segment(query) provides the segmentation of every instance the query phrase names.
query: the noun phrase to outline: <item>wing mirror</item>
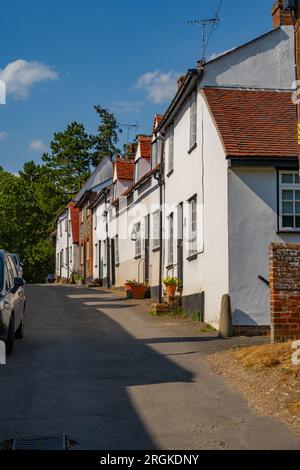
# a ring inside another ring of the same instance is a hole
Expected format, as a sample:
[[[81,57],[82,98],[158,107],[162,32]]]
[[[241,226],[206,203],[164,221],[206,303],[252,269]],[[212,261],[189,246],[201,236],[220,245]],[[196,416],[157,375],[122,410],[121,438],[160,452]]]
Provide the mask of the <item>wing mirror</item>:
[[[24,283],[25,284],[23,279],[18,277],[14,279],[14,285],[13,289],[15,293],[19,288],[24,287]]]

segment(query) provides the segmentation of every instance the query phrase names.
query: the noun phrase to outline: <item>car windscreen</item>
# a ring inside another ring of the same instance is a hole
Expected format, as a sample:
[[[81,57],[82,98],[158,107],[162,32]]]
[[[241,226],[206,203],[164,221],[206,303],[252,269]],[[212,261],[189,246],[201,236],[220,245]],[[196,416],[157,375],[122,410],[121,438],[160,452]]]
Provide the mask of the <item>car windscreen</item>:
[[[2,292],[4,284],[4,264],[3,259],[4,258],[0,257],[0,293]]]

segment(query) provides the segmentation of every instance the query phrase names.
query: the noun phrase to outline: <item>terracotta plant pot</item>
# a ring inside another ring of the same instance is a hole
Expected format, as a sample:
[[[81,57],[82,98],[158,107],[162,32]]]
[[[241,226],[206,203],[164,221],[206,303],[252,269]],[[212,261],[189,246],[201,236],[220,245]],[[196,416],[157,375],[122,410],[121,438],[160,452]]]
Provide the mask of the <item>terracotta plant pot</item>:
[[[166,285],[166,295],[169,297],[174,297],[176,293],[177,286],[175,285]]]
[[[131,288],[132,296],[133,299],[145,299],[148,288],[147,286],[137,286],[133,285]]]
[[[132,284],[129,284],[125,283],[124,286],[125,291],[130,291],[131,293],[132,289]]]

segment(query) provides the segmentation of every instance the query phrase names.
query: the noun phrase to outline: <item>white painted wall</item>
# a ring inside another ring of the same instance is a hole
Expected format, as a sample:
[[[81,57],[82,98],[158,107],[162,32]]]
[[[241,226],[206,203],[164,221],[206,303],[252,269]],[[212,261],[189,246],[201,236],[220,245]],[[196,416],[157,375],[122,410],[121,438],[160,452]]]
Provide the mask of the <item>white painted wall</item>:
[[[202,86],[236,86],[260,88],[283,89],[292,89],[292,84],[295,79],[294,56],[294,35],[292,26],[283,26],[237,49],[226,55],[206,64]]]
[[[105,279],[107,275],[106,243],[107,236],[106,229],[106,219],[104,215],[108,208],[109,204],[105,204],[105,198],[103,197],[97,206],[93,210],[93,244],[94,242],[93,248],[94,252],[93,261],[94,264],[93,269],[93,275],[94,279]],[[98,250],[100,249],[99,256],[96,256]],[[99,246],[99,242],[101,242],[101,249]],[[107,197],[109,202],[109,195],[108,197]],[[96,244],[98,247],[96,250]]]
[[[69,275],[71,278],[71,274],[78,272],[79,264],[79,249],[77,244],[73,242],[72,227],[71,222],[71,213],[69,207],[66,212],[58,219],[57,224],[56,256],[56,276],[67,280],[68,274],[68,262],[69,264]],[[58,260],[58,255],[60,256],[61,251],[63,254],[63,261],[62,270],[60,267],[60,257]],[[70,229],[68,238],[68,224],[69,224]],[[70,255],[70,249],[72,249],[71,256]],[[60,225],[63,228],[60,231]]]
[[[117,287],[122,287],[127,280],[135,280],[140,282],[144,282],[145,252],[144,240],[145,236],[145,217],[151,213],[150,222],[150,237],[153,238],[153,224],[152,215],[159,207],[159,191],[157,182],[152,175],[149,185],[143,192],[137,189],[134,192],[134,201],[132,205],[128,206],[128,198],[125,197],[120,200],[119,211],[119,216],[115,224],[115,232],[111,232],[112,237],[118,233],[119,243],[120,264],[116,270],[116,283]],[[159,271],[159,251],[153,252],[153,240],[150,240],[150,287],[158,287]],[[140,259],[135,259],[135,242],[131,240],[131,235],[134,225],[139,222],[141,223],[142,255]]]
[[[268,257],[269,243],[275,242],[300,243],[300,234],[277,233],[277,174],[275,169],[253,169],[230,169],[228,178],[229,200],[229,262],[230,284],[229,291],[231,295],[234,325],[270,325],[269,310],[269,288],[256,276],[260,275],[269,280],[269,261]]]
[[[183,296],[192,296],[205,291],[205,320],[213,325],[218,326],[221,301],[223,295],[228,293],[229,284],[228,277],[228,228],[227,193],[227,164],[223,148],[205,101],[199,87],[197,105],[197,147],[189,155],[190,103],[188,99],[175,119],[174,128],[174,171],[166,180],[166,206],[164,224],[167,230],[169,213],[174,212],[175,234],[177,225],[177,207],[182,201],[184,204],[184,218],[185,222],[184,235]],[[187,201],[196,193],[198,202],[197,219],[198,233],[198,258],[189,262],[188,257],[189,209]],[[175,268],[171,270],[164,270],[166,275],[177,275],[177,244],[175,240],[174,247],[174,258]],[[165,151],[167,172],[169,168],[169,137],[167,131]],[[168,240],[166,240],[165,261],[167,267]]]
[[[214,326],[218,328],[222,296],[229,293],[228,252],[228,165],[222,145],[217,131],[209,111],[203,99],[203,143],[204,165],[204,241],[203,274],[204,281],[203,285],[205,293],[205,320]]]

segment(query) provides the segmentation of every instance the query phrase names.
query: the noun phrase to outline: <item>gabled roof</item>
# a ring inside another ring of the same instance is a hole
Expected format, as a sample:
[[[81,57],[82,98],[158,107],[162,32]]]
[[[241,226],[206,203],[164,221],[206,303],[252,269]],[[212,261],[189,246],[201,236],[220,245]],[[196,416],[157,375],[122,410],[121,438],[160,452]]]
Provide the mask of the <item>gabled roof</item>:
[[[140,154],[141,158],[151,158],[151,149],[152,137],[150,136],[139,136],[138,138],[138,142],[140,150]]]
[[[97,192],[107,185],[111,183],[112,175],[112,163],[109,157],[104,157],[98,165],[79,191],[74,198],[74,201],[77,202],[81,199],[85,192],[92,190]]]
[[[205,88],[203,92],[223,144],[226,156],[231,157],[294,157],[298,155],[296,107],[292,101],[292,93],[287,91],[233,89]]]
[[[132,181],[134,177],[134,161],[132,160],[126,160],[122,159],[118,156],[116,160],[114,163],[114,178],[124,180],[130,180]]]
[[[153,129],[153,133],[154,135],[160,123],[163,119],[164,116],[160,114],[156,114],[154,118]]]

